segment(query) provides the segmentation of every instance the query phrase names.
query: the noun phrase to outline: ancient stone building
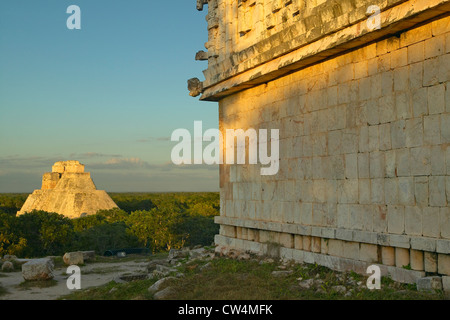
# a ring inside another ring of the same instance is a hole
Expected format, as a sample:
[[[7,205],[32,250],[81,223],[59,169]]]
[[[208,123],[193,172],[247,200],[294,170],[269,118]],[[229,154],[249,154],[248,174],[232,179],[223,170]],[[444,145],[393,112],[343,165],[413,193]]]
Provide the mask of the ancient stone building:
[[[450,83],[450,0],[208,0],[197,0],[198,9],[207,8],[209,38],[206,44],[207,52],[199,52],[196,59],[209,61],[204,82],[190,80],[191,96],[201,95],[201,101],[219,101],[220,130],[233,129],[279,129],[280,171],[274,176],[261,176],[259,165],[240,165],[224,164],[220,166],[221,216],[215,220],[221,227],[216,239],[219,248],[229,248],[279,255],[284,258],[327,266],[337,270],[351,270],[363,274],[371,263],[380,265],[382,274],[390,274],[394,280],[412,282],[428,273],[450,275]]]
[[[77,218],[84,214],[90,215],[95,213],[99,210],[107,210],[118,207],[105,191],[97,190],[91,178],[90,173],[84,172],[85,166],[76,161],[65,161],[63,162],[56,162],[52,168],[52,172],[43,174],[41,190],[36,190],[29,196],[18,214],[22,214],[36,210],[41,210],[49,212],[55,212],[70,218]]]

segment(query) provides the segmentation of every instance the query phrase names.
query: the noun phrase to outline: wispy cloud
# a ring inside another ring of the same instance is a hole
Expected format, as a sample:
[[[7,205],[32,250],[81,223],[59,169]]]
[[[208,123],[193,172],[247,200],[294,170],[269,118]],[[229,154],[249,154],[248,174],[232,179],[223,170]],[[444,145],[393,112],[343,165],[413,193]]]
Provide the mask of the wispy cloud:
[[[160,137],[152,137],[136,140],[137,142],[142,143],[146,143],[158,141],[162,141],[164,142],[171,141],[171,137],[167,136],[164,136]]]
[[[118,158],[123,157],[122,155],[118,154],[107,154],[95,152],[88,152],[84,153],[79,153],[81,154],[74,153],[70,154],[70,158],[83,159],[102,158],[109,157],[113,157]]]
[[[171,162],[167,162],[162,164],[152,164],[137,157],[133,158],[111,158],[106,161],[102,162],[93,163],[89,165],[89,168],[100,170],[104,169],[125,170],[146,169],[154,171],[160,171],[187,170],[211,170],[213,171],[218,170],[218,166],[212,166],[204,164],[200,165],[176,165]]]

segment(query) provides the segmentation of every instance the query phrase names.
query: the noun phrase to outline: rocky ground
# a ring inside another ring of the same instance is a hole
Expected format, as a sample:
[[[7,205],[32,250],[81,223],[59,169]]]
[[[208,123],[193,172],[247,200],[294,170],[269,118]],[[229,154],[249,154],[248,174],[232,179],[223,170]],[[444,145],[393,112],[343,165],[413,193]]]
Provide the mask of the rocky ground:
[[[60,298],[73,292],[68,289],[66,284],[68,276],[66,273],[67,266],[61,265],[57,265],[54,270],[54,276],[53,281],[32,282],[28,283],[24,280],[21,270],[17,268],[12,272],[0,272],[0,286],[4,292],[0,297],[1,300],[51,300]],[[125,259],[115,259],[110,261],[102,262],[88,263],[80,267],[82,276],[81,281],[82,289],[85,289],[102,286],[121,277],[129,274],[144,273],[148,264],[148,259],[140,257],[132,257],[133,260]]]
[[[171,299],[187,300],[192,299],[356,299],[423,299],[446,299],[444,292],[432,292],[426,293],[418,292],[416,286],[396,283],[389,279],[383,279],[383,291],[374,293],[367,289],[365,277],[351,272],[347,273],[336,272],[316,265],[298,264],[266,257],[259,257],[240,252],[231,251],[225,252],[215,252],[214,247],[198,247],[190,249],[171,250],[169,254],[161,254],[153,256],[130,256],[123,258],[114,257],[110,258],[98,257],[80,266],[82,290],[74,292],[67,288],[66,283],[68,277],[66,273],[67,267],[62,261],[61,257],[52,257],[55,261],[54,280],[35,283],[25,281],[20,270],[20,263],[14,262],[15,267],[12,272],[0,272],[0,299],[5,300],[97,299],[154,299],[158,300]],[[129,286],[139,284],[137,291],[127,295],[118,295],[119,291],[131,290]],[[220,295],[211,296],[211,292],[219,293],[216,289],[219,284],[221,288]]]

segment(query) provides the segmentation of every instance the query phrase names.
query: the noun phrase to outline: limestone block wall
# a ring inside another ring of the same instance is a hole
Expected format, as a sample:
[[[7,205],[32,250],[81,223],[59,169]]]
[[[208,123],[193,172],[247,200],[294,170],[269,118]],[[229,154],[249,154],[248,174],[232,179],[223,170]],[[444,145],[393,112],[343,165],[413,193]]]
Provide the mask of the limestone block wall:
[[[202,100],[218,101],[225,96],[268,81],[309,65],[387,36],[399,33],[424,21],[447,14],[450,10],[450,1],[444,0],[307,0],[209,0],[207,19],[209,36],[205,46],[207,50],[208,68],[204,71],[205,79],[202,84],[203,91]],[[367,24],[368,10],[370,6],[376,6],[381,10],[379,15],[381,28],[375,30]]]
[[[221,214],[215,221],[221,225],[216,241],[219,246],[261,253],[275,252],[285,258],[325,265],[337,269],[365,272],[367,266],[374,263],[383,264],[383,273],[390,273],[395,280],[410,282],[426,273],[450,274],[450,101],[450,17],[443,17],[381,40],[363,45],[356,49],[315,64],[268,82],[222,97],[219,102],[220,128],[224,133],[226,129],[280,129],[280,171],[275,176],[261,176],[258,165],[221,165]]]
[[[71,161],[64,161],[56,162],[52,167],[52,172],[61,174],[68,173],[84,173],[85,167],[85,166],[78,161],[74,160],[69,160]]]
[[[51,172],[53,173],[46,173],[43,175],[42,182],[42,188],[40,189],[45,190],[54,189],[58,183],[62,175],[56,172]]]

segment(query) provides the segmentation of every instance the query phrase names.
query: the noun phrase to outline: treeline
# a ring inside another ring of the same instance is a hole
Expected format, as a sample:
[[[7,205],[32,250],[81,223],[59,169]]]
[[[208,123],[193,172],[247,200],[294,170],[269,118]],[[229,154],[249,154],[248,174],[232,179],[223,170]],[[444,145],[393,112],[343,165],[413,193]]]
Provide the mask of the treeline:
[[[20,257],[37,257],[53,255],[61,255],[68,251],[87,250],[95,250],[97,254],[102,254],[107,250],[129,248],[148,248],[154,253],[185,246],[208,245],[212,243],[219,228],[214,222],[214,216],[219,215],[219,193],[116,193],[110,195],[121,209],[103,210],[94,215],[71,219],[55,213],[36,211],[18,216],[14,214],[21,209],[23,195],[0,195],[0,256],[6,254],[13,254]]]

